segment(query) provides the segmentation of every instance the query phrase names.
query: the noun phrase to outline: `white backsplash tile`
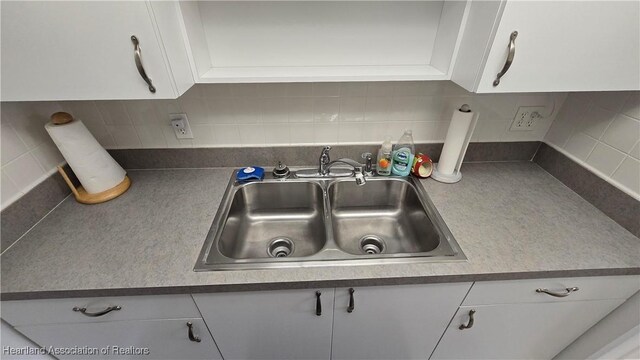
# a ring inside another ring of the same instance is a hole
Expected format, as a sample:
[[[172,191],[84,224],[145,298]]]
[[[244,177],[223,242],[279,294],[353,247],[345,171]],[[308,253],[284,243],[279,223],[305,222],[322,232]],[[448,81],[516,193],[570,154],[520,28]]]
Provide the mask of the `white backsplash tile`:
[[[333,144],[337,143],[338,135],[338,128],[335,124],[319,123],[314,123],[314,143]]]
[[[36,160],[32,153],[29,152],[22,155],[13,161],[3,167],[3,169],[11,180],[18,188],[19,191],[24,192],[30,190],[37,181],[42,179],[45,174],[44,170]]]
[[[103,120],[106,125],[131,125],[132,123],[127,112],[125,108],[125,103],[120,101],[97,101],[95,102]]]
[[[365,109],[365,121],[370,122],[380,122],[389,121],[393,102],[393,97],[376,97],[368,96],[366,100]]]
[[[314,121],[313,102],[314,99],[310,97],[292,97],[286,99],[287,103],[287,113],[289,122],[293,123],[310,122],[310,123]]]
[[[11,204],[14,200],[24,195],[8,176],[3,168],[1,172],[0,185],[1,189],[0,200],[2,208],[3,210],[7,206]]]
[[[32,152],[32,153],[40,165],[44,170],[48,170],[52,169],[61,164],[64,163],[65,159],[59,151],[55,144],[49,139],[49,140],[41,144],[36,148]]]
[[[586,162],[602,173],[610,176],[617,168],[625,157],[625,154],[603,143],[598,143],[588,157]]]
[[[291,144],[293,145],[314,144],[314,127],[313,123],[306,122],[304,123],[292,123],[289,125],[290,129],[290,134]]]
[[[216,142],[216,138],[214,136],[213,125],[207,124],[197,124],[191,126],[192,132],[194,136],[193,141],[193,145],[196,147],[206,147],[210,146]]]
[[[266,143],[274,143],[286,145],[290,144],[291,140],[290,126],[288,124],[275,123],[271,124],[263,124],[263,131]]]
[[[117,148],[141,148],[142,146],[137,133],[133,125],[124,125],[116,126],[108,125],[107,129],[113,138],[115,142]]]
[[[515,94],[483,95],[471,94],[449,81],[404,81],[398,82],[290,83],[258,84],[203,84],[194,86],[177,100],[28,102],[20,103],[2,103],[2,169],[20,156],[28,153],[47,171],[52,171],[59,154],[45,152],[53,149],[43,126],[52,112],[67,111],[82,121],[104,148],[169,148],[235,146],[272,146],[294,144],[380,143],[388,136],[395,142],[406,128],[413,128],[415,141],[440,142],[444,140],[450,118],[456,108],[467,102],[480,115],[474,136],[474,141],[506,141],[542,139],[564,100],[564,94]],[[533,131],[515,133],[507,131],[517,108],[522,105],[544,105],[550,115]],[[177,139],[169,121],[169,113],[187,113],[195,139]],[[635,116],[637,105],[628,95],[624,101],[609,98],[602,102],[609,107],[618,106],[631,116]],[[567,140],[573,131],[569,126]]]
[[[622,114],[618,114],[613,122],[609,126],[601,139],[605,143],[623,152],[628,153],[633,147],[640,137],[640,121],[634,119]]]
[[[236,146],[241,145],[240,134],[237,125],[233,124],[214,124],[213,127],[214,142],[207,145],[212,146],[233,145]]]
[[[340,121],[349,122],[360,122],[364,121],[365,106],[366,102],[366,97],[342,97],[340,101],[339,116],[340,114]]]
[[[632,93],[628,98],[625,104],[622,109],[622,113],[630,117],[640,120],[640,93]]]
[[[581,132],[575,132],[568,141],[565,147],[566,150],[575,156],[582,161],[586,160],[589,155],[594,148],[598,141],[587,135]]]
[[[261,99],[262,122],[263,124],[278,123],[284,123],[288,122],[288,112],[286,104],[286,99],[283,97],[276,98],[265,98]]]
[[[631,94],[630,92],[605,92],[592,96],[595,105],[608,110],[615,112],[619,112],[625,103],[627,99]]]
[[[635,145],[631,151],[628,154],[640,160],[640,139]]]
[[[313,97],[339,97],[341,92],[341,83],[332,83],[328,82],[326,83],[313,83],[312,87]]]
[[[158,117],[155,110],[155,101],[151,100],[136,100],[134,101],[130,101],[124,102],[126,111],[129,117],[134,125],[144,125],[157,124],[158,120]]]
[[[167,147],[167,143],[164,137],[161,125],[143,125],[141,126],[135,126],[139,138],[143,148],[163,148]]]
[[[259,124],[240,124],[237,125],[241,143],[246,146],[263,146],[265,143],[265,136],[263,130],[263,125]]]
[[[338,116],[340,109],[340,98],[336,97],[318,97],[314,99],[313,105],[314,117],[314,122],[337,122]]]
[[[636,168],[636,160],[640,159],[640,121],[636,118],[640,101],[640,92],[591,92],[587,93],[573,93],[569,95],[562,108],[545,137],[545,141],[573,158],[577,161],[593,168],[596,174],[632,196],[640,199],[640,192],[637,187],[632,173]],[[565,137],[569,140],[562,141]]]
[[[622,163],[613,175],[613,179],[619,182],[630,189],[636,192],[636,193],[640,193],[640,161],[631,157],[626,157]]]
[[[6,165],[8,163],[23,154],[28,150],[25,144],[20,139],[15,131],[10,125],[6,124],[2,124],[0,131],[1,133],[1,142],[2,150],[0,154],[2,166]]]

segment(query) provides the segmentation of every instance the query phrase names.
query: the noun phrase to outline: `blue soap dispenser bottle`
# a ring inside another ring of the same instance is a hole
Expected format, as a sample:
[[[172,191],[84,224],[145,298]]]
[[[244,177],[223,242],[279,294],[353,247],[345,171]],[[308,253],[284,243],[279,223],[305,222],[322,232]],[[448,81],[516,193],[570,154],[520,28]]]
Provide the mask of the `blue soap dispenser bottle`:
[[[414,158],[415,149],[411,130],[407,129],[394,147],[393,154],[392,168],[391,170],[392,174],[400,176],[408,176],[410,173]]]

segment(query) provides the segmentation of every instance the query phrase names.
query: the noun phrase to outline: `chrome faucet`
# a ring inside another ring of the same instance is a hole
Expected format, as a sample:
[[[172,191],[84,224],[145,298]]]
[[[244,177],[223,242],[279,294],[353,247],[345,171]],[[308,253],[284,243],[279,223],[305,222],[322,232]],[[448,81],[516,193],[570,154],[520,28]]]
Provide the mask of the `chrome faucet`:
[[[372,175],[372,159],[371,154],[362,154],[366,161],[364,165],[352,159],[346,158],[342,158],[332,161],[330,159],[329,152],[332,148],[329,146],[325,146],[322,151],[319,160],[319,167],[318,171],[321,176],[326,176],[330,173],[330,169],[337,164],[346,164],[352,166],[354,169],[354,174],[357,185],[364,185],[366,182],[365,175],[369,176]]]
[[[364,165],[352,159],[346,158],[342,158],[332,161],[331,161],[329,153],[331,146],[324,146],[320,155],[317,169],[303,169],[295,172],[295,176],[299,178],[332,177],[348,177],[355,176],[356,184],[360,185],[364,185],[366,182],[365,176],[372,176],[372,159],[369,153],[363,154],[363,158],[367,160]],[[353,167],[353,171],[345,169],[337,169],[332,172],[331,168],[337,164],[345,164]]]

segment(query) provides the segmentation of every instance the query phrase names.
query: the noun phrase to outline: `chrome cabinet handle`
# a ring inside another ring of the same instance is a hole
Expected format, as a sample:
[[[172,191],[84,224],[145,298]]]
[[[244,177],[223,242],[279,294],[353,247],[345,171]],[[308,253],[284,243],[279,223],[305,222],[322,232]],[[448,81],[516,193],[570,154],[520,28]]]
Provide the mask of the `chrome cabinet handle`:
[[[518,31],[513,31],[510,36],[510,40],[508,48],[508,55],[505,63],[501,71],[497,74],[496,78],[493,83],[494,87],[499,85],[501,77],[502,77],[506,74],[513,62],[515,54],[515,40],[518,35]]]
[[[473,310],[470,310],[468,314],[469,316],[469,320],[467,324],[462,324],[459,326],[459,330],[470,329],[474,324],[474,315],[476,311],[472,309]]]
[[[195,342],[201,342],[201,341],[200,337],[194,335],[193,330],[193,326],[192,322],[187,322],[186,324],[188,327],[188,336],[190,341]]]
[[[155,93],[156,89],[152,83],[152,81],[147,75],[142,63],[141,50],[138,39],[135,35],[131,35],[131,40],[134,45],[134,57],[136,66],[138,71],[140,75],[147,84],[151,93]]]
[[[351,288],[349,290],[350,297],[349,304],[347,310],[348,313],[352,313],[354,310],[354,290],[355,289]]]
[[[321,316],[322,312],[321,298],[321,293],[320,291],[316,291],[316,314],[317,316]]]
[[[122,307],[118,305],[114,306],[110,306],[103,310],[98,312],[92,313],[87,312],[87,308],[85,307],[79,308],[81,307],[74,307],[72,310],[76,312],[79,312],[86,316],[93,317],[99,317],[105,315],[110,312],[113,311],[117,311],[122,309]]]
[[[567,288],[566,287],[565,292],[557,292],[551,291],[545,288],[540,288],[536,289],[537,294],[538,293],[544,293],[554,297],[565,297],[569,296],[572,292],[578,291],[580,289],[577,287],[570,287],[572,288]]]

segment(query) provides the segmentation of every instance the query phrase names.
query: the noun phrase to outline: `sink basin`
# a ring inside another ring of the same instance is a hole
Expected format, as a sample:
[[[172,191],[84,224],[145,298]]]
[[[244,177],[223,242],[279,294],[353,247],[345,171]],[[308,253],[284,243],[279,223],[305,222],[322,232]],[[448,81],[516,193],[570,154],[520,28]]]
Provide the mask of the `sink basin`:
[[[426,210],[420,201],[416,188],[407,181],[391,178],[384,181],[370,181],[364,186],[358,186],[352,181],[337,181],[330,185],[328,191],[331,208],[331,213],[333,232],[337,245],[343,250],[351,254],[366,254],[371,255],[385,253],[389,254],[430,252],[436,249],[441,241],[441,235],[430,220]]]
[[[235,259],[282,257],[295,256],[308,256],[319,251],[326,242],[326,234],[323,219],[324,212],[323,189],[319,184],[311,182],[275,183],[248,183],[235,191],[226,221],[222,229],[218,243],[218,248],[222,255]]]
[[[364,185],[358,186],[353,178],[335,178],[331,177],[278,179],[268,172],[263,181],[237,183],[233,173],[222,201],[194,268],[195,271],[256,269],[337,265],[349,265],[451,261],[464,261],[466,258],[419,182],[411,177],[368,177]]]

